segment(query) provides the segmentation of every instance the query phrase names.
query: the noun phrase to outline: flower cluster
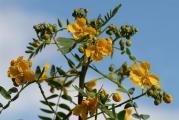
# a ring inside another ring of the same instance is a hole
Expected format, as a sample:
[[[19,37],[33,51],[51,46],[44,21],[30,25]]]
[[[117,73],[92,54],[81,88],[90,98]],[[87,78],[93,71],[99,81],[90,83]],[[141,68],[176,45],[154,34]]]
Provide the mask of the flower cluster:
[[[85,18],[77,18],[74,24],[69,24],[67,27],[68,31],[72,32],[73,34],[74,39],[78,40],[79,39],[83,37],[88,35],[92,38],[96,36],[97,32],[96,31],[93,27],[89,26],[87,26],[87,22]]]
[[[28,82],[30,82],[34,80],[35,80],[35,75],[33,71],[31,69],[32,64],[31,61],[26,60],[22,57],[24,56],[22,56],[18,57],[16,60],[12,60],[11,62],[11,66],[8,69],[8,76],[14,80],[15,80],[15,84],[20,85],[24,84]]]
[[[140,67],[136,62],[132,65],[130,73],[130,78],[133,83],[137,86],[141,87],[143,89],[146,87],[150,87],[155,86],[159,88],[160,88],[160,80],[156,75],[151,73],[150,70],[150,65],[149,63],[144,61],[145,62],[141,62],[140,65]]]
[[[90,45],[85,49],[85,53],[86,57],[90,57],[93,61],[101,61],[103,58],[103,56],[111,55],[112,53],[112,48],[113,50],[112,45],[112,40],[109,38],[104,39],[106,38],[104,38],[99,39],[97,40],[95,45]]]
[[[73,110],[73,114],[81,117],[83,119],[81,120],[86,120],[88,113],[92,114],[93,115],[95,113],[98,106],[98,99],[96,98],[89,98],[87,99],[81,102],[83,103],[80,104],[75,106],[75,108]]]

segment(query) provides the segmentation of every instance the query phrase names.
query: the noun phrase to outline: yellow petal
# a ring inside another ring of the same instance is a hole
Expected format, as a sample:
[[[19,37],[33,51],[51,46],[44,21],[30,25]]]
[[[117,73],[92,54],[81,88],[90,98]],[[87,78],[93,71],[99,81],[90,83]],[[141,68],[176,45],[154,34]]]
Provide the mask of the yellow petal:
[[[150,69],[150,64],[148,62],[144,61],[140,64],[140,65],[139,69],[142,74],[145,75],[147,73],[149,73]]]
[[[80,27],[79,26],[74,24],[75,25],[70,24],[67,26],[67,30],[73,33],[78,32],[80,31]]]
[[[92,56],[92,60],[98,62],[102,60],[103,60],[103,58],[102,54],[96,53]]]
[[[92,91],[95,86],[96,86],[97,80],[92,80],[86,83],[85,84],[86,89],[90,91]]]
[[[24,77],[16,77],[15,79],[15,83],[18,85],[22,85],[23,84],[27,82],[22,78]]]
[[[84,33],[85,32],[89,34],[94,35],[96,34],[96,30],[92,27],[87,27],[84,29]]]
[[[24,79],[29,82],[32,81],[36,80],[35,79],[35,75],[33,71],[31,70],[28,70],[24,71]]]
[[[85,53],[86,57],[88,57],[92,56],[95,52],[95,46],[93,45],[91,45],[86,48],[88,49],[85,49]]]
[[[150,84],[156,86],[160,87],[160,81],[159,77],[153,74],[150,74],[149,76]]]
[[[130,77],[129,75],[131,82],[132,80],[133,84],[135,84],[137,86],[142,87],[142,83],[141,78],[142,77],[139,71],[135,70],[132,70],[130,73]]]
[[[84,18],[77,18],[75,22],[75,24],[76,24],[81,27],[84,27],[86,24],[86,19]]]
[[[11,66],[10,68],[9,66],[8,75],[9,77],[14,78],[21,73],[20,68],[19,70],[18,66]]]
[[[78,105],[77,104],[73,110],[73,114],[77,116],[79,116],[84,120],[86,120],[88,111],[86,106],[85,106],[82,104]]]
[[[130,108],[124,110],[126,111],[124,120],[132,120],[131,116],[132,112],[132,109],[128,109]]]

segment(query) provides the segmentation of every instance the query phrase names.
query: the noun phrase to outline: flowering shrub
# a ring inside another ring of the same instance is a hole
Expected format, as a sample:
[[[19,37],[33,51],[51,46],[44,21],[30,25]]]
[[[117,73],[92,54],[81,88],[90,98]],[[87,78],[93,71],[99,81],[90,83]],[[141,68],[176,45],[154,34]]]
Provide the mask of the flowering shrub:
[[[10,106],[13,101],[17,100],[21,92],[27,87],[32,84],[37,84],[43,97],[42,104],[48,107],[40,110],[47,114],[43,115],[39,115],[39,119],[44,120],[69,120],[73,115],[78,117],[81,120],[85,120],[91,118],[98,119],[100,114],[102,116],[107,120],[132,120],[133,118],[147,120],[149,115],[137,112],[137,104],[134,100],[144,97],[148,97],[154,100],[154,104],[158,105],[163,101],[166,103],[172,103],[172,96],[163,90],[160,85],[160,79],[156,74],[151,73],[150,68],[151,66],[149,62],[139,60],[131,53],[130,48],[132,45],[132,37],[137,33],[137,29],[133,26],[129,25],[123,25],[119,27],[113,24],[109,24],[111,19],[116,15],[121,6],[119,5],[102,17],[100,16],[90,21],[87,16],[87,10],[82,8],[74,10],[72,15],[74,18],[74,22],[70,23],[68,19],[64,28],[59,18],[58,20],[58,25],[42,23],[34,26],[37,37],[32,40],[27,47],[26,54],[28,54],[30,58],[26,59],[22,56],[21,56],[11,61],[8,70],[8,76],[12,81],[14,85],[8,90],[1,86],[0,87],[0,92],[2,96],[8,100],[7,105],[0,104],[1,112],[2,112]],[[32,59],[48,46],[54,45],[62,56],[63,55],[67,62],[69,70],[63,69],[55,65],[51,65],[47,64],[43,67],[37,66],[35,71],[32,68]],[[108,74],[103,72],[95,66],[98,63],[104,61],[104,57],[111,57],[113,60],[115,51],[119,53],[123,56],[126,54],[130,61],[128,64],[125,60],[122,65],[110,65],[108,68]],[[111,83],[116,85],[116,92],[112,93],[109,91],[104,89],[102,85],[99,89],[96,85],[101,79],[109,80]],[[88,72],[88,69],[92,69],[102,77],[88,81],[84,78]],[[47,83],[50,89],[51,94],[48,97],[42,86],[42,83]],[[59,36],[57,34],[63,31],[68,32],[71,36],[70,38]],[[73,87],[79,95],[70,96],[68,89]],[[136,86],[142,91],[140,95],[134,96],[135,90]],[[130,78],[133,87],[126,86],[124,81],[129,81]],[[60,101],[60,98],[71,103],[68,104],[65,102]],[[78,101],[74,101],[74,96],[78,96]],[[125,93],[129,98],[124,97]],[[78,86],[75,81],[79,82]],[[55,104],[54,100],[58,100]],[[116,109],[120,107],[122,109]]]

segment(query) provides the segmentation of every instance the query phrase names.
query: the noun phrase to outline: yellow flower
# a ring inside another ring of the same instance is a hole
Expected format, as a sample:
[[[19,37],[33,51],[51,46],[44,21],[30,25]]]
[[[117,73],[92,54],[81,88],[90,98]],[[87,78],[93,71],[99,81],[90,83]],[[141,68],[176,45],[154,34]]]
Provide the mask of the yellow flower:
[[[115,102],[120,102],[122,99],[122,95],[118,92],[116,93],[114,93],[112,97]]]
[[[160,79],[154,74],[150,73],[150,64],[147,62],[144,61],[140,63],[140,65],[139,67],[137,63],[134,63],[131,68],[130,74],[130,78],[133,83],[138,86],[142,88],[142,89],[147,86],[152,87],[150,86],[154,86],[160,88]]]
[[[83,119],[81,120],[86,120],[88,113],[90,113],[92,115],[95,113],[98,106],[98,99],[96,98],[89,98],[85,100],[80,104],[75,106],[75,108],[73,110],[73,114],[77,116],[79,116]]]
[[[48,78],[47,71],[49,67],[49,64],[45,64],[44,69],[43,67],[44,70],[40,79],[38,82],[40,83],[44,81],[44,80]]]
[[[96,86],[97,80],[92,80],[90,81],[86,83],[85,82],[85,87],[88,91],[92,91],[95,86]]]
[[[165,103],[170,103],[174,100],[173,99],[172,95],[165,93],[164,92],[163,99]]]
[[[31,69],[32,64],[31,61],[28,60],[24,60],[23,56],[18,57],[16,60],[12,60],[11,62],[11,66],[8,69],[8,76],[13,79],[15,79],[15,83],[18,85],[21,85],[31,81],[35,80],[35,76],[34,72]]]
[[[109,38],[104,39],[106,38],[100,38],[102,39],[98,39],[97,44],[97,48],[100,53],[104,56],[111,55],[112,53],[112,40]]]
[[[71,24],[67,25],[68,32],[69,31],[73,33],[73,37],[76,39],[79,39],[87,35],[91,35],[89,36],[93,38],[94,36],[95,38],[96,33],[97,33],[95,29],[92,27],[88,27],[86,24],[87,22],[85,18],[77,18],[74,24]]]
[[[128,108],[126,109],[125,110],[125,115],[124,120],[132,120],[131,116],[132,112],[132,109]]]
[[[90,45],[85,49],[85,53],[86,57],[91,57],[92,60],[98,62],[96,61],[101,61],[103,58],[103,56],[111,55],[112,53],[112,40],[108,38],[107,39],[103,38],[99,39],[98,39],[95,45]]]

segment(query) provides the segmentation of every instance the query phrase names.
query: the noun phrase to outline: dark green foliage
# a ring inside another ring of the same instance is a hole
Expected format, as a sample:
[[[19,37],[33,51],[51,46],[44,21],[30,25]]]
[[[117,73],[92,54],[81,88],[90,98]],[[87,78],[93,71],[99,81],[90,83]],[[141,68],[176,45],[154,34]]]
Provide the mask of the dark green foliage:
[[[0,87],[0,94],[6,99],[11,99],[11,97],[8,91],[6,91],[1,85]]]

